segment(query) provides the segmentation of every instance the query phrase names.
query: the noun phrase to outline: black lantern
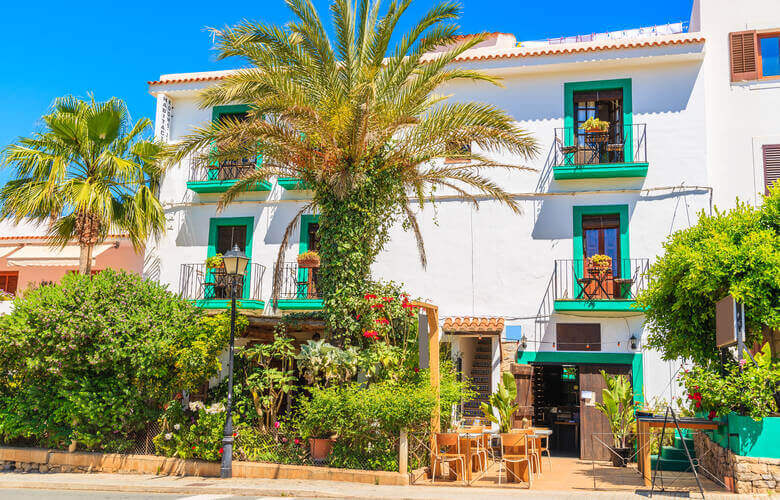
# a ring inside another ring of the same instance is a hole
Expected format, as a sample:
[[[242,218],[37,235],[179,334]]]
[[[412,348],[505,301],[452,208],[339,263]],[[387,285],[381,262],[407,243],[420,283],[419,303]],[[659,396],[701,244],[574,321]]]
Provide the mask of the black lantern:
[[[524,335],[523,334],[520,341],[520,345],[522,349],[526,349],[527,347],[527,337]]]
[[[637,338],[633,333],[632,335],[629,340],[630,340],[630,346],[632,350],[636,350],[637,348],[638,339]]]
[[[222,259],[224,264],[225,273],[229,276],[244,276],[246,275],[249,259],[239,248],[237,244],[232,247],[233,248],[224,254]]]

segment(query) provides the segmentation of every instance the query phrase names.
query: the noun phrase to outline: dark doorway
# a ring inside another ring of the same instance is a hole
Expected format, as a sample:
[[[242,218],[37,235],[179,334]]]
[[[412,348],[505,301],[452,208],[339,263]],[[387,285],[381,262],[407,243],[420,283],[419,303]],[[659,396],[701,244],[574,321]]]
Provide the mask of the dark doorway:
[[[548,427],[554,431],[550,441],[551,449],[559,455],[577,456],[579,452],[579,423],[580,417],[578,367],[574,365],[560,364],[543,364],[534,366],[534,425]]]

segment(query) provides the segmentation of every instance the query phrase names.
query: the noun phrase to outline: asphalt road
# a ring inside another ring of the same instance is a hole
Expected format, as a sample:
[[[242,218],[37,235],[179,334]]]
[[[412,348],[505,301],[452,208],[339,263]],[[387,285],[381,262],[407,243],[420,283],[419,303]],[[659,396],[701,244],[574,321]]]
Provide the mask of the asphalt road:
[[[163,494],[130,493],[112,492],[72,491],[65,491],[22,489],[0,489],[0,500],[45,500],[52,499],[75,500],[142,500],[149,499],[172,500],[230,500],[234,499],[249,500],[306,500],[299,497],[255,497],[212,494],[195,495]]]

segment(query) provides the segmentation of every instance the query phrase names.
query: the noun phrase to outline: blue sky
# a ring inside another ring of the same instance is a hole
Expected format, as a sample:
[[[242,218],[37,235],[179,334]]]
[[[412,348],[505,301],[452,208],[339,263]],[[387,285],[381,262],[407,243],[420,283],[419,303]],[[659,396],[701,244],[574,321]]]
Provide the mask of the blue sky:
[[[56,0],[27,0],[6,4],[3,14],[3,56],[0,83],[0,147],[36,130],[38,118],[45,113],[55,97],[68,94],[84,96],[91,92],[100,100],[115,96],[126,100],[134,120],[143,116],[154,118],[154,99],[148,94],[146,82],[157,78],[160,74],[233,68],[238,61],[216,61],[206,27],[233,24],[243,19],[282,24],[291,18],[282,0],[228,1],[219,2],[197,0],[169,3],[146,3],[84,0],[75,2]],[[521,40],[604,31],[689,20],[692,0],[656,0],[652,2],[631,2],[629,9],[625,0],[599,0],[595,2],[567,0],[526,2],[518,0],[461,0],[464,11],[460,24],[462,32],[496,31],[513,33]],[[432,5],[433,1],[417,0],[406,16],[406,27]],[[324,17],[329,1],[314,0]],[[7,179],[9,171],[0,171],[0,185]]]

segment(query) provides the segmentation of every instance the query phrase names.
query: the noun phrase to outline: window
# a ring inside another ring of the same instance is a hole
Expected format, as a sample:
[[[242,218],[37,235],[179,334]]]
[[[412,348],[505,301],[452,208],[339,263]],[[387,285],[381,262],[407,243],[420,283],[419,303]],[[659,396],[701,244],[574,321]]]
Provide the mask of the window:
[[[623,161],[623,151],[614,147],[607,149],[607,145],[623,144],[623,89],[608,89],[594,91],[577,91],[573,92],[574,108],[574,133],[577,145],[581,148],[578,153],[581,157],[576,159],[576,164],[587,163],[611,163]],[[597,134],[601,136],[606,136],[606,141],[593,142],[593,137],[589,138],[581,128],[582,124],[592,117],[609,122],[609,128],[606,134]]]
[[[308,241],[307,250],[317,252],[319,251],[319,238],[318,234],[319,224],[318,222],[312,222],[307,225],[306,230],[308,234]]]
[[[773,144],[762,146],[765,188],[765,192],[768,193],[769,189],[780,179],[780,144]]]
[[[208,171],[208,180],[229,180],[242,178],[253,170],[261,161],[260,155],[242,158],[220,160],[218,165],[214,164]],[[217,106],[213,108],[212,115],[212,119],[213,123],[230,124],[237,122],[243,122],[249,120],[249,107],[245,105],[230,105],[226,106]],[[227,148],[234,148],[241,145],[232,144],[228,143],[217,144],[218,149]]]
[[[607,214],[603,215],[583,215],[582,219],[583,243],[583,257],[586,259],[598,254],[611,256],[612,260],[613,276],[619,276],[620,264],[620,219],[619,214]]]
[[[753,80],[765,78],[780,78],[780,33],[774,32],[743,31],[729,34],[731,82]]]
[[[556,326],[556,333],[557,339],[556,346],[556,350],[561,351],[601,351],[601,343],[600,324],[584,323],[558,323]]]
[[[246,231],[247,229],[245,225],[226,225],[217,227],[217,242],[216,249],[217,253],[223,254],[232,249],[234,245],[237,245],[242,252],[246,252]]]
[[[18,282],[18,272],[0,272],[0,291],[4,292],[8,294],[15,295],[17,290]]]

